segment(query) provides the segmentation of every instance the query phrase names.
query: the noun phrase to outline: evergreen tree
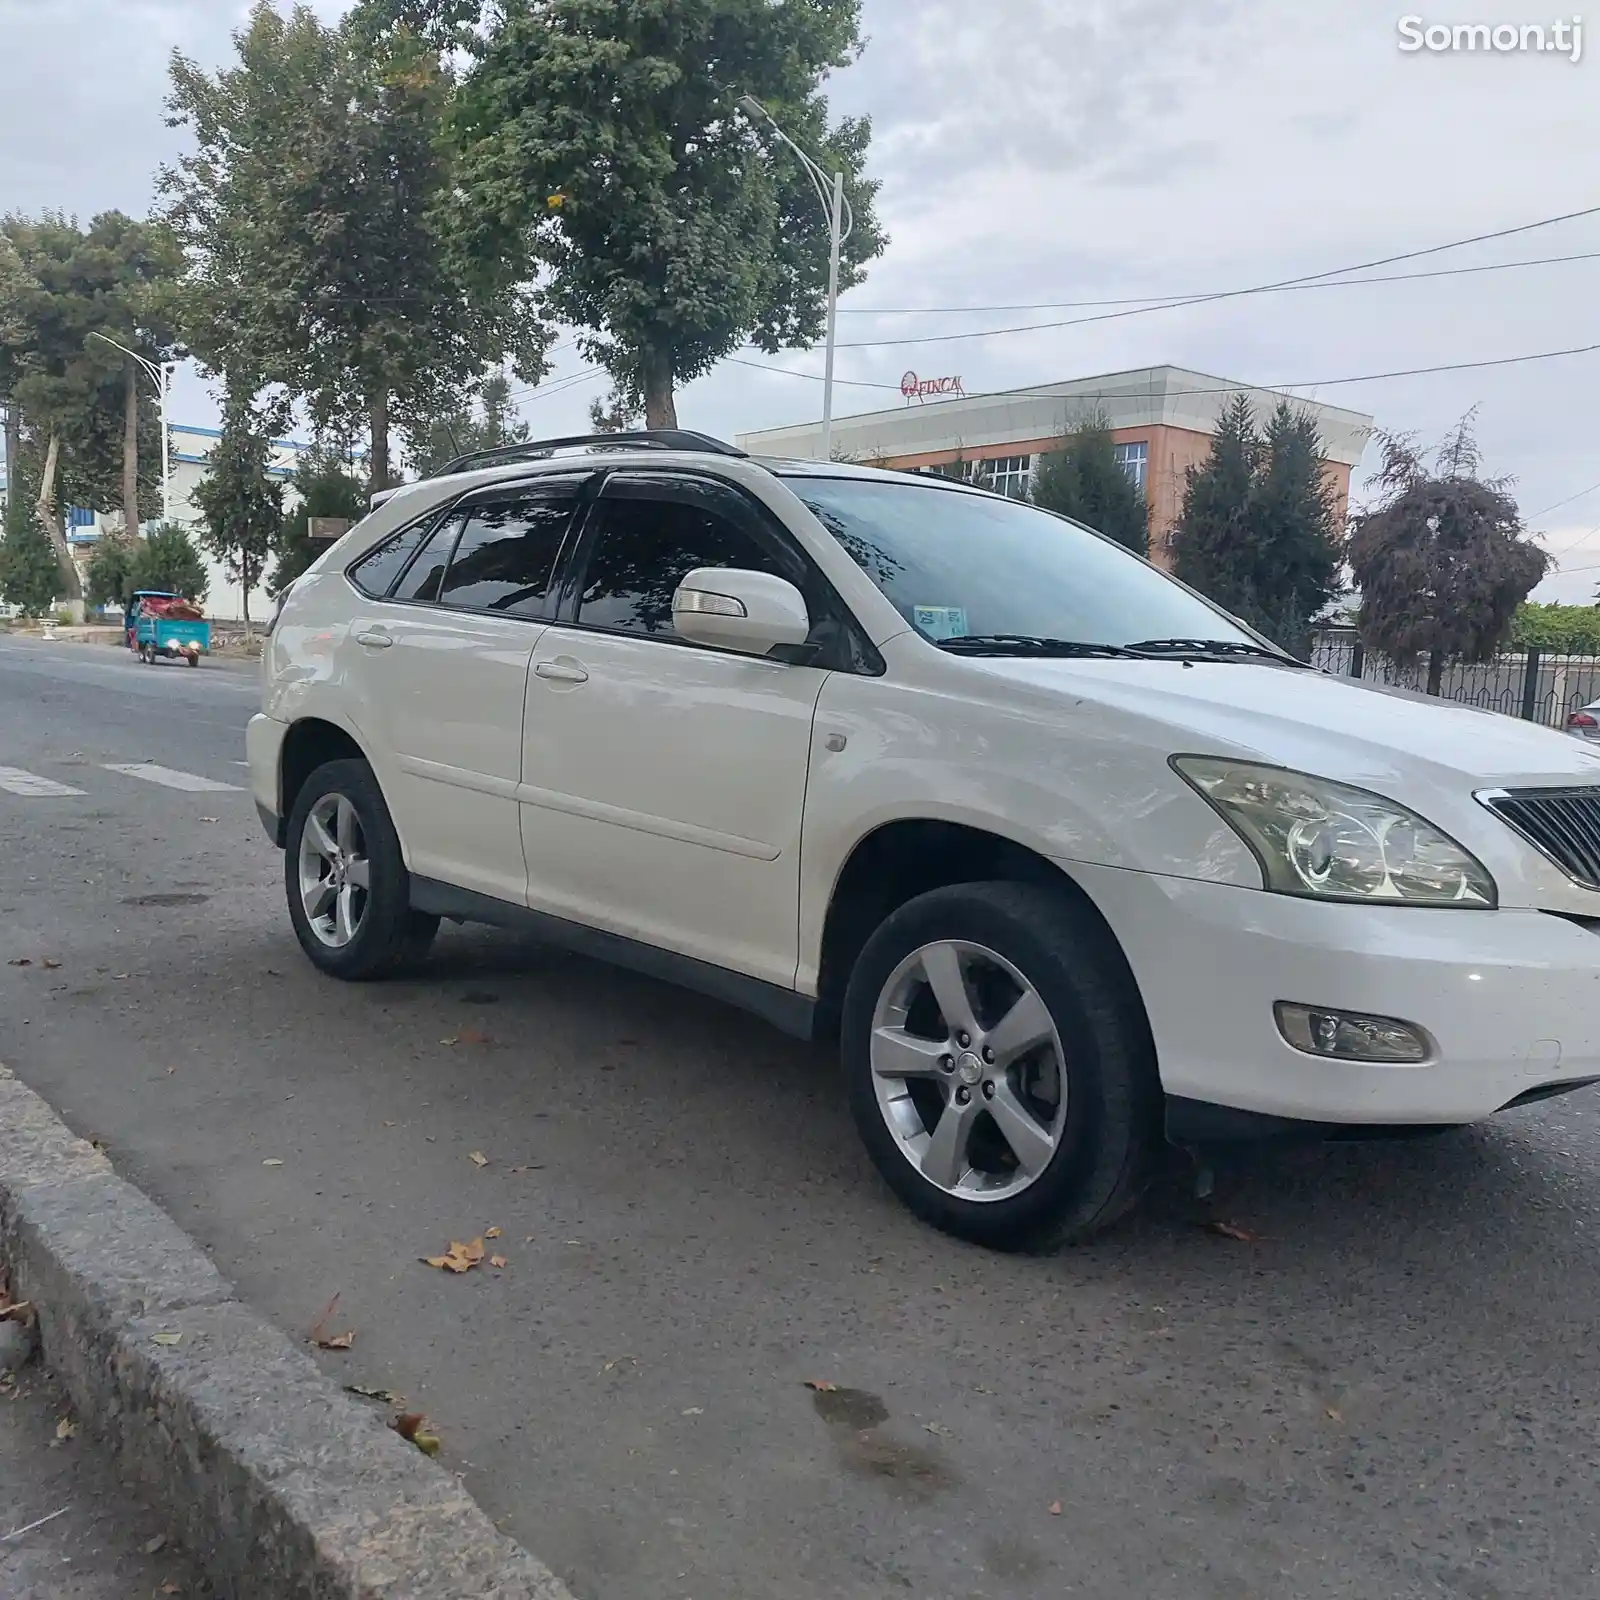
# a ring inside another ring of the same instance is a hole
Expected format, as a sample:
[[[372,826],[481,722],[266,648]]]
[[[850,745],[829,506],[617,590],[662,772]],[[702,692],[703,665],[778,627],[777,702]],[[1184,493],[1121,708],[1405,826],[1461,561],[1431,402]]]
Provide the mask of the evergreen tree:
[[[368,498],[360,482],[352,475],[344,451],[320,441],[300,461],[290,482],[300,502],[283,520],[275,551],[277,558],[268,585],[270,594],[277,596],[305,571],[323,547],[310,539],[310,523],[313,518],[343,518],[353,523],[366,513]]]
[[[137,534],[129,538],[118,533],[105,535],[97,542],[88,564],[85,586],[86,597],[91,604],[101,606],[126,603],[133,591],[133,573],[135,560],[141,540]]]
[[[180,595],[202,605],[208,596],[209,580],[206,565],[185,527],[175,522],[158,524],[135,544],[129,577],[129,593],[140,590],[162,591]]]
[[[1383,458],[1378,476],[1379,502],[1357,518],[1349,549],[1352,569],[1363,599],[1356,622],[1363,642],[1405,666],[1425,652],[1429,658],[1428,693],[1438,693],[1446,660],[1488,661],[1507,638],[1520,605],[1549,569],[1551,557],[1530,539],[1506,478],[1483,480],[1470,412],[1436,450],[1432,471],[1412,435],[1379,434]]]
[[[283,486],[270,475],[272,428],[254,410],[253,397],[232,389],[225,398],[222,434],[208,461],[206,475],[191,497],[202,516],[201,543],[223,566],[230,580],[241,585],[246,636],[250,634],[249,598],[252,591],[261,583],[271,551],[279,539],[283,520]]]
[[[1030,497],[1034,505],[1085,524],[1144,556],[1148,548],[1148,506],[1144,489],[1132,480],[1117,459],[1107,416],[1097,410],[1068,431],[1061,450],[1045,455],[1036,467]]]
[[[1262,436],[1247,397],[1239,396],[1222,412],[1206,462],[1188,469],[1183,506],[1173,540],[1175,574],[1252,627],[1291,651],[1304,652],[1312,619],[1337,595],[1341,552],[1333,492],[1323,472],[1321,440],[1313,420],[1281,401]]]
[[[57,555],[50,539],[33,514],[30,497],[33,489],[21,457],[7,462],[8,478],[3,537],[0,541],[0,599],[19,607],[26,616],[42,616],[51,612],[61,591],[61,576]]]

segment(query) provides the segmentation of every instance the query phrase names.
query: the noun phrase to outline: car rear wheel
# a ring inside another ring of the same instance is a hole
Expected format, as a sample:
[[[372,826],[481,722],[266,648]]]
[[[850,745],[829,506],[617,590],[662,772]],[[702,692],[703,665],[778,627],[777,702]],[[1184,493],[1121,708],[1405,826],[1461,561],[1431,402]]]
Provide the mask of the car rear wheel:
[[[853,1115],[875,1165],[897,1194],[925,1221],[973,1242],[1004,1249],[1042,1249],[1084,1238],[1114,1221],[1138,1200],[1160,1139],[1160,1091],[1147,1024],[1127,969],[1107,948],[1104,927],[1066,892],[1016,883],[980,883],[943,888],[915,899],[895,912],[867,942],[848,985],[842,1022],[842,1051]]]
[[[345,980],[359,981],[395,975],[424,959],[437,931],[439,918],[412,910],[409,903],[409,881],[398,838],[374,774],[363,760],[343,759],[323,764],[307,778],[292,807],[286,837],[285,884],[291,920],[303,950],[318,969]]]

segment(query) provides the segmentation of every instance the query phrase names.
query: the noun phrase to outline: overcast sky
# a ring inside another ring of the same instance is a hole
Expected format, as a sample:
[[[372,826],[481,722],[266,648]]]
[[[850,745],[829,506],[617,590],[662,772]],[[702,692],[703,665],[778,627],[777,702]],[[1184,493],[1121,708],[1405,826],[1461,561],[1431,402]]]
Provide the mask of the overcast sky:
[[[972,307],[1218,291],[1316,273],[1600,205],[1600,13],[1579,62],[1551,55],[1402,53],[1397,23],[1412,7],[1400,0],[865,0],[867,51],[832,87],[837,107],[875,118],[874,169],[891,246],[841,315],[842,342],[900,339],[1086,315],[1082,310],[868,316],[868,307]],[[869,345],[839,352],[841,378],[896,387],[903,371],[961,375],[968,392],[1173,362],[1235,381],[1304,385],[1295,392],[1375,414],[1379,426],[1436,437],[1475,405],[1488,471],[1516,475],[1522,508],[1564,566],[1539,597],[1587,600],[1600,580],[1600,432],[1594,419],[1600,353],[1424,377],[1332,385],[1328,380],[1600,343],[1600,259],[1509,271],[1251,297],[1076,327],[909,346]],[[149,208],[155,167],[179,147],[160,109],[171,48],[217,64],[245,7],[234,0],[0,0],[0,210]],[[722,435],[816,416],[819,382],[727,364],[681,394],[680,420]],[[1600,251],[1600,215],[1388,269],[1403,272]],[[604,390],[567,347],[543,389],[523,399],[524,414],[542,431],[581,428],[589,399]],[[1426,23],[1554,21],[1554,5],[1494,0],[1430,9],[1411,0]],[[181,383],[177,420],[213,421],[215,401],[192,374]],[[887,389],[843,387],[841,413],[899,403]],[[794,373],[821,373],[820,351],[776,358]]]

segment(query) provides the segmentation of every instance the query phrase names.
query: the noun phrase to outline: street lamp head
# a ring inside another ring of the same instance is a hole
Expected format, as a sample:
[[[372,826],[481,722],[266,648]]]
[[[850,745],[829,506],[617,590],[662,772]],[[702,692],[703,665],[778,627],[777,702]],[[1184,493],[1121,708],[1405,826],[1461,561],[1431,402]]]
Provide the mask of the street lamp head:
[[[763,105],[750,94],[745,94],[739,97],[737,104],[740,109],[750,116],[764,120],[770,120],[770,116]]]

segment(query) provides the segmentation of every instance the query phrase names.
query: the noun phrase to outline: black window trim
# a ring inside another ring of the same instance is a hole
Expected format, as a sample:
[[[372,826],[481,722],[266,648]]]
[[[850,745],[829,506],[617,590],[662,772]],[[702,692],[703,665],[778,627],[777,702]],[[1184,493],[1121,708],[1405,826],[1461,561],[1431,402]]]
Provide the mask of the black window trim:
[[[355,558],[344,571],[345,578],[359,594],[375,603],[491,617],[546,626],[555,619],[556,609],[564,594],[563,581],[576,536],[588,523],[589,501],[598,495],[604,474],[592,470],[577,472],[551,472],[505,482],[482,485],[459,494],[405,524]],[[440,585],[442,590],[459,547],[460,538],[472,509],[480,504],[530,491],[542,485],[576,485],[575,504],[553,560],[550,584],[538,615],[448,604],[439,599],[401,598],[395,594],[442,526],[454,519],[458,525],[447,554]],[[420,526],[427,527],[422,540],[381,596],[373,596],[356,581],[353,570],[377,551]]]
[[[700,481],[734,493],[749,512],[759,537],[782,564],[790,565],[803,575],[797,585],[804,593],[813,586],[821,595],[834,620],[847,635],[829,652],[808,663],[820,669],[866,676],[881,676],[887,667],[867,633],[825,573],[765,504],[739,483],[713,472],[687,466],[636,466],[602,469],[599,483],[573,524],[578,533],[574,539],[571,529],[562,554],[568,559],[558,584],[551,586],[558,597],[550,624],[577,632],[645,641],[722,656],[763,659],[670,634],[645,633],[634,629],[582,622],[577,615],[583,582],[603,524],[602,509],[612,481]]]

